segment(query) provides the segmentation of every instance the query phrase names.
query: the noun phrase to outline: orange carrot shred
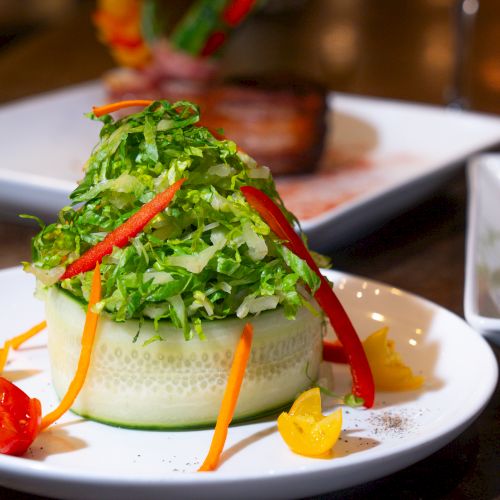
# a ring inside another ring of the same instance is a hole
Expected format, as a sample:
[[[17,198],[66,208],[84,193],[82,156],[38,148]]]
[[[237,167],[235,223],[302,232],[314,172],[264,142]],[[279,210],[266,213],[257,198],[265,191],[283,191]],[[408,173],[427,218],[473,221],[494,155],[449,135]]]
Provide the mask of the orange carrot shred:
[[[155,101],[149,100],[144,100],[138,99],[136,100],[128,100],[120,101],[97,107],[95,105],[93,108],[93,112],[96,117],[99,117],[128,107],[144,107],[150,105]]]
[[[26,341],[41,331],[46,328],[46,321],[42,321],[36,325],[19,335],[5,341],[3,348],[0,348],[0,373],[2,372],[5,366],[10,348],[17,349]]]
[[[92,110],[95,116],[98,117],[126,108],[131,107],[144,107],[148,106],[154,102],[153,100],[139,99],[134,100],[125,100],[107,104],[102,106],[93,106]],[[195,126],[207,128],[210,133],[218,140],[224,140],[227,138],[225,136],[212,128],[201,123],[197,123]]]
[[[57,408],[42,418],[41,430],[45,429],[53,423],[65,413],[70,408],[77,397],[85,381],[89,366],[96,332],[99,314],[93,311],[94,306],[101,300],[101,285],[100,266],[97,262],[93,274],[91,289],[85,323],[81,340],[82,348],[76,372],[72,381],[66,393]]]
[[[229,424],[231,423],[238,398],[245,371],[250,354],[253,335],[253,328],[251,324],[247,323],[244,328],[238,343],[230,371],[228,380],[216,424],[210,448],[208,453],[203,463],[197,471],[211,471],[215,470],[219,462],[227,436]]]

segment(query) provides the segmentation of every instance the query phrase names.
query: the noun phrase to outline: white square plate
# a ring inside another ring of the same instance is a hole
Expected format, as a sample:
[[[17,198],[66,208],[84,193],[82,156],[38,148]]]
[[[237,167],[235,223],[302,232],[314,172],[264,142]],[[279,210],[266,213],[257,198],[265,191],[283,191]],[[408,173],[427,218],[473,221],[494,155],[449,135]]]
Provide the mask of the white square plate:
[[[322,163],[313,174],[277,179],[278,189],[286,205],[299,219],[312,247],[319,250],[341,245],[360,237],[421,199],[439,186],[471,155],[500,143],[500,118],[442,108],[334,93],[330,98],[330,130]],[[20,213],[30,213],[50,219],[68,202],[67,197],[82,176],[82,168],[98,138],[100,124],[84,118],[83,114],[107,100],[105,90],[99,82],[91,82],[6,105],[0,108],[0,211],[13,217]]]

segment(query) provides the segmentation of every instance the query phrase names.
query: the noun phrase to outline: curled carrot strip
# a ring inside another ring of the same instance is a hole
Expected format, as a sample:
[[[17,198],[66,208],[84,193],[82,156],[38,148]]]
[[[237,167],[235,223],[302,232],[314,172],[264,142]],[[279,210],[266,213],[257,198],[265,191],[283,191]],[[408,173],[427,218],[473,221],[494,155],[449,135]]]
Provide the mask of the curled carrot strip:
[[[135,100],[126,100],[108,104],[99,107],[93,106],[93,112],[96,117],[100,117],[107,114],[126,108],[131,107],[143,107],[148,106],[154,102],[153,100],[144,100],[139,99]]]
[[[0,349],[0,373],[2,372],[5,366],[10,348],[17,349],[26,341],[41,331],[46,328],[46,321],[42,321],[28,330],[21,334],[5,341],[3,348]]]
[[[85,381],[89,366],[95,337],[99,313],[94,312],[93,307],[101,300],[101,285],[100,266],[98,261],[94,270],[86,318],[81,342],[82,348],[75,375],[66,393],[57,408],[42,418],[41,426],[41,430],[45,429],[53,423],[65,413],[70,408],[77,397]]]
[[[216,424],[214,433],[209,451],[203,463],[197,471],[212,471],[216,469],[226,440],[229,425],[233,417],[245,371],[250,354],[253,335],[253,328],[251,324],[247,323],[244,328],[240,338],[236,349],[229,376]]]
[[[107,104],[102,106],[93,106],[92,110],[95,116],[98,117],[124,109],[130,107],[145,107],[150,105],[155,101],[144,99],[138,99],[134,100],[125,100]],[[212,135],[218,140],[225,140],[225,136],[217,131],[201,123],[194,124],[199,127],[203,127],[207,128]]]
[[[130,107],[145,107],[150,105],[155,101],[151,100],[145,100],[138,99],[136,100],[125,100],[112,103],[97,107],[98,106],[93,106],[92,110],[95,116],[98,117],[124,109]],[[207,126],[202,123],[196,123],[195,126],[207,128],[210,133],[218,140],[224,140],[227,138],[225,136],[212,128]]]

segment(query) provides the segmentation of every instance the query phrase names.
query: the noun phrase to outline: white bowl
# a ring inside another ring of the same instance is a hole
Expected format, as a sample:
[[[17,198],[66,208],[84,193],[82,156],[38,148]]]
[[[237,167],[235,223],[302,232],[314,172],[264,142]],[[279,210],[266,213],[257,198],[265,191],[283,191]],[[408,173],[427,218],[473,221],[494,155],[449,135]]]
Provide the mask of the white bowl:
[[[465,318],[477,330],[493,339],[500,340],[500,154],[485,154],[473,158],[468,165],[468,190],[469,195],[467,229],[467,248],[464,305]]]

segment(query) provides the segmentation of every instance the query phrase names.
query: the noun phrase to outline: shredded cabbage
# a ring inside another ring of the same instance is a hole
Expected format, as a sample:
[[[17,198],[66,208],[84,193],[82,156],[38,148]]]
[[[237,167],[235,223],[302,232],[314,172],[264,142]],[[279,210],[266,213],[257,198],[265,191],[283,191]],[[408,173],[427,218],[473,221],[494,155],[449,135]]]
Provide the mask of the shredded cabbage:
[[[199,118],[198,108],[192,103],[157,101],[142,112],[114,121],[109,115],[98,119],[103,123],[100,138],[86,165],[85,177],[71,195],[72,205],[63,208],[56,222],[43,227],[33,241],[33,262],[25,266],[46,286],[53,286],[63,269],[122,223],[159,192],[183,177],[188,178],[168,208],[156,217],[125,248],[117,248],[103,260],[101,267],[103,290],[100,306],[116,321],[150,318],[157,322],[165,319],[183,329],[185,336],[202,335],[201,321],[254,314],[281,306],[290,319],[310,296],[303,293],[306,288],[314,291],[319,285],[319,279],[306,263],[286,249],[256,212],[248,204],[238,188],[244,185],[252,185],[263,191],[282,206],[268,169],[259,165],[247,155],[238,151],[233,141],[215,139],[207,129],[196,125]],[[84,273],[57,284],[78,298],[87,301],[92,273]],[[293,223],[295,218],[283,208],[286,217]]]

